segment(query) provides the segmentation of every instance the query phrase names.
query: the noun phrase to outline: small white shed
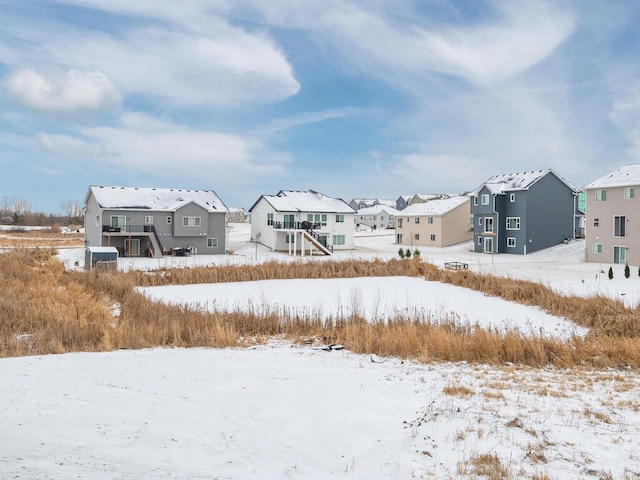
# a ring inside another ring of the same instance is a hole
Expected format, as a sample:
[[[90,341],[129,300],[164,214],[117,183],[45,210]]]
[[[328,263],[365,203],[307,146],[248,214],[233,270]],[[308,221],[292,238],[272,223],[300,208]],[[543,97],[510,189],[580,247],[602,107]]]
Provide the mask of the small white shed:
[[[106,269],[117,269],[118,250],[114,247],[87,247],[85,251],[85,269],[89,270],[94,267]]]

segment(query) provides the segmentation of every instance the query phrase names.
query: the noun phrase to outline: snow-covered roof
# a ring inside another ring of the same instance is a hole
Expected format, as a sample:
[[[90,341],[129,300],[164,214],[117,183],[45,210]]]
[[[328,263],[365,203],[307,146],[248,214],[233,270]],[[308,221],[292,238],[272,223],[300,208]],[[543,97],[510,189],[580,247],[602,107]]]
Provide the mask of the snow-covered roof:
[[[87,250],[94,253],[118,253],[118,251],[116,247],[99,246],[90,246],[85,248]]]
[[[399,211],[394,208],[382,204],[378,204],[373,206],[360,209],[357,212],[358,215],[376,215],[383,212],[387,213],[389,215],[396,215],[400,213]]]
[[[283,212],[301,212],[346,213],[354,213],[354,211],[344,200],[330,197],[312,190],[304,191],[297,191],[283,190],[274,195],[263,195],[261,198],[265,199],[276,211]],[[260,199],[250,208],[251,212],[255,206],[260,200]]]
[[[165,211],[173,211],[193,201],[210,212],[228,212],[227,208],[213,190],[196,190],[142,187],[123,187],[91,185],[87,194],[85,204],[91,192],[102,209],[119,209]]]
[[[383,205],[394,208],[395,210],[396,202],[395,200],[387,199],[379,199],[377,200],[378,204]]]
[[[588,189],[610,187],[635,186],[640,185],[640,164],[634,164],[621,167],[613,171],[593,182],[583,188]]]
[[[469,201],[469,196],[453,196],[455,197],[431,200],[424,203],[417,203],[410,205],[399,213],[399,215],[406,216],[432,215],[437,216],[443,215]]]
[[[228,210],[231,213],[245,213],[245,212],[244,208],[238,207],[229,207]]]
[[[449,195],[445,194],[416,194],[410,198],[417,197],[425,202],[437,199],[440,199],[449,197]]]
[[[551,169],[544,169],[544,170],[494,175],[473,191],[472,194],[477,194],[485,185],[493,194],[502,194],[508,192],[527,190],[534,184],[549,173],[554,175],[576,193],[578,193],[579,189],[562,177],[556,173]]]

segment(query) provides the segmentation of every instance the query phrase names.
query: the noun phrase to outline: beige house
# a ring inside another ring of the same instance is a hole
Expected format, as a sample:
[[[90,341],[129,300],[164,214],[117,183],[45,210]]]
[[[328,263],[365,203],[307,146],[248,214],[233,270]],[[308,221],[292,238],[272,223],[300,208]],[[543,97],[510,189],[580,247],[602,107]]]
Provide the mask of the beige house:
[[[640,211],[640,200],[636,195],[640,195],[640,164],[622,166],[616,170],[589,184],[585,187],[586,199],[586,225],[585,229],[586,247],[586,261],[591,262],[628,264],[635,265],[640,264],[640,219],[636,216]]]
[[[470,211],[469,196],[455,196],[449,198],[432,200],[422,203],[412,204],[397,214],[395,227],[396,243],[401,245],[420,246],[444,247],[471,240],[473,236],[472,223],[473,219]]]

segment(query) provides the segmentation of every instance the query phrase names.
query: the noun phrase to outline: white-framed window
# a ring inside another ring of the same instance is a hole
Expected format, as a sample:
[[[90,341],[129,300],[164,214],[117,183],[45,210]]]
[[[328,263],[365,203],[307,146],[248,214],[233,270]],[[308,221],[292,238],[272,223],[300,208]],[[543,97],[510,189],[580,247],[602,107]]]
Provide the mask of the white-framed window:
[[[285,237],[285,242],[286,244],[290,244],[294,242],[294,234],[286,234]]]
[[[482,217],[478,217],[478,225],[482,225],[483,221],[482,223]]]
[[[153,216],[145,216],[144,222],[146,223],[144,224],[153,224]]]
[[[321,217],[321,225],[323,226],[327,226],[327,214],[322,214]]]
[[[267,213],[267,224],[268,226],[272,226],[274,223],[274,214],[272,213]]]
[[[436,241],[436,236],[435,234],[431,234],[430,237],[430,241]]]
[[[592,253],[595,254],[601,254],[602,252],[602,244],[597,243],[593,243],[592,246]]]
[[[416,233],[414,236],[414,240],[419,240],[420,238],[419,234]]]
[[[217,248],[218,246],[218,238],[207,238],[207,247],[210,248]]]
[[[520,217],[506,217],[506,229],[509,230],[519,230],[520,228]]]
[[[512,247],[516,247],[516,238],[514,237],[507,237],[506,242],[507,240],[507,247],[514,248]]]
[[[509,201],[511,202],[515,202],[515,193],[511,193],[509,197]]]
[[[344,223],[344,214],[336,214],[335,218],[335,222],[338,223]]]
[[[482,245],[482,237],[480,236],[478,236],[478,245]]]
[[[625,237],[626,235],[626,217],[624,216],[614,216],[614,237]]]
[[[635,187],[626,187],[624,190],[624,199],[631,199],[635,198]]]
[[[398,228],[402,228],[403,224],[403,218],[398,218]]]
[[[595,217],[593,219],[593,227],[599,227],[599,218]]]
[[[172,224],[172,219],[174,218],[171,216],[166,216],[166,224]]]
[[[197,216],[184,216],[182,219],[182,226],[187,227],[199,227],[201,224],[201,217]]]
[[[403,235],[401,234],[397,234],[397,242],[398,244],[402,244]]]
[[[427,222],[429,224],[433,224],[433,217],[428,217]]]
[[[345,245],[345,235],[333,235],[333,245]]]
[[[415,224],[419,224],[420,223],[420,219],[419,217],[415,217],[414,222]]]
[[[607,190],[605,189],[599,189],[595,191],[595,201],[598,202],[603,202],[607,200]]]
[[[484,205],[489,205],[489,194],[482,194],[481,197],[481,204]]]
[[[473,197],[473,202],[474,206],[477,206],[478,204],[478,197],[476,196]]]

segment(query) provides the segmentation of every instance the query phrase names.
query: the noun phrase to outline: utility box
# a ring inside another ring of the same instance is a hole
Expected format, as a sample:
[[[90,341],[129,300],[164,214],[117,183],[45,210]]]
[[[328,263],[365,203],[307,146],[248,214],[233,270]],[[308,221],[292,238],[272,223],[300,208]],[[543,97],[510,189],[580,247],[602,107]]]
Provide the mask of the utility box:
[[[89,270],[93,268],[110,269],[117,269],[118,250],[114,247],[87,247],[85,251],[85,269]]]

